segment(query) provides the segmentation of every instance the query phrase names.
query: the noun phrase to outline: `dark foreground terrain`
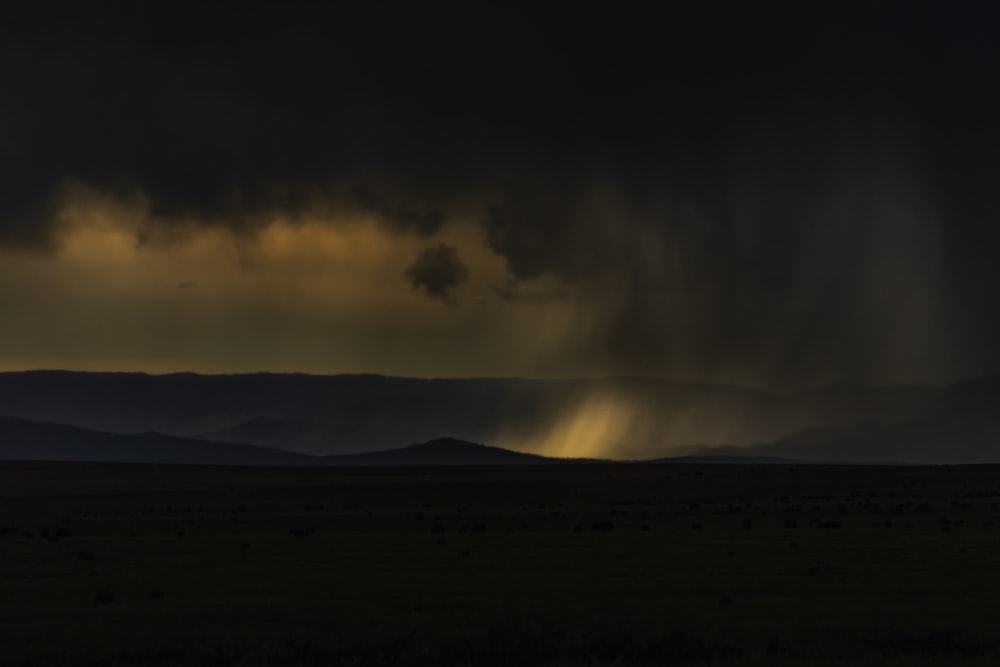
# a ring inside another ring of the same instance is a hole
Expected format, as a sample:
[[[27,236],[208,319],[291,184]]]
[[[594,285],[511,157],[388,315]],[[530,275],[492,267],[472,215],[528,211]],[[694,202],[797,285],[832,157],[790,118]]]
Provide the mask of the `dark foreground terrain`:
[[[899,665],[998,664],[1000,655],[1000,467],[835,468],[798,466],[646,465],[460,469],[259,469],[0,463],[0,660],[3,664],[308,665],[659,665]]]

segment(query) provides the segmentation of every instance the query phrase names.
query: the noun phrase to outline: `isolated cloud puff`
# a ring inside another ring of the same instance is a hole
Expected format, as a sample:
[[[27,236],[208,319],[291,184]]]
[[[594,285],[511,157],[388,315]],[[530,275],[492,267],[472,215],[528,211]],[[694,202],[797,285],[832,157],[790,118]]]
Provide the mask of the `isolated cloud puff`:
[[[405,270],[405,275],[414,289],[423,289],[427,296],[454,305],[459,304],[450,293],[452,289],[468,280],[468,269],[459,256],[457,248],[441,242],[438,246],[428,248],[422,251],[411,266]]]

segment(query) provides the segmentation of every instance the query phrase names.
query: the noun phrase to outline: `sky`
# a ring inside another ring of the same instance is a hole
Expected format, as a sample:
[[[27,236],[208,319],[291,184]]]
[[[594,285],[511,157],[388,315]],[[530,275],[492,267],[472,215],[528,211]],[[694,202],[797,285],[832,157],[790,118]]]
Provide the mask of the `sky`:
[[[625,3],[586,8],[512,3],[247,3],[237,8],[178,2],[118,6],[51,2],[6,10],[0,36],[0,370],[46,368],[220,373],[268,371],[377,373],[426,377],[575,377],[645,375],[788,390],[839,382],[940,384],[1000,370],[1000,147],[997,12],[985,3],[675,2],[652,9]]]

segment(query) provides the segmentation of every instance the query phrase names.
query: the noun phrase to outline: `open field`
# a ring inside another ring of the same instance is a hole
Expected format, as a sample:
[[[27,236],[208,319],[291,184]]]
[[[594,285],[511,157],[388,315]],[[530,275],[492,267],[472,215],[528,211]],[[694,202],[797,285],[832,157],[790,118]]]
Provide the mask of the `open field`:
[[[997,664],[1000,652],[1000,467],[630,466],[543,466],[530,468],[298,470],[0,463],[0,662],[6,664],[264,664],[574,665],[579,664],[833,665]]]

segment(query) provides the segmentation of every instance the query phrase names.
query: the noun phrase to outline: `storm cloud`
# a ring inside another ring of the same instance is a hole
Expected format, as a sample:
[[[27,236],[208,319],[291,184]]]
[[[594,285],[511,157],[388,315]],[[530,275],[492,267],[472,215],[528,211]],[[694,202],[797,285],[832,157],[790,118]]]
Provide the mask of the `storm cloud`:
[[[414,289],[422,289],[430,297],[442,300],[447,303],[457,305],[457,301],[450,291],[467,280],[470,272],[459,256],[457,249],[442,242],[437,246],[425,249],[417,257],[413,264],[404,273]]]
[[[856,8],[798,3],[676,3],[668,13],[561,11],[499,5],[435,12],[402,4],[256,5],[233,12],[187,3],[108,10],[71,4],[13,11],[0,30],[4,92],[0,113],[0,249],[57,253],[64,210],[80,187],[142,210],[146,225],[137,245],[170,236],[172,229],[218,231],[252,239],[275,222],[326,219],[333,225],[373,215],[390,235],[433,243],[410,267],[386,267],[400,282],[446,302],[478,266],[461,261],[473,249],[435,238],[452,223],[479,228],[487,249],[502,258],[507,276],[492,285],[492,298],[528,309],[558,302],[567,339],[541,357],[558,372],[650,373],[783,386],[834,380],[944,380],[1000,365],[996,253],[1000,213],[995,156],[1000,153],[995,76],[1000,61],[991,33],[994,9],[891,3]]]

